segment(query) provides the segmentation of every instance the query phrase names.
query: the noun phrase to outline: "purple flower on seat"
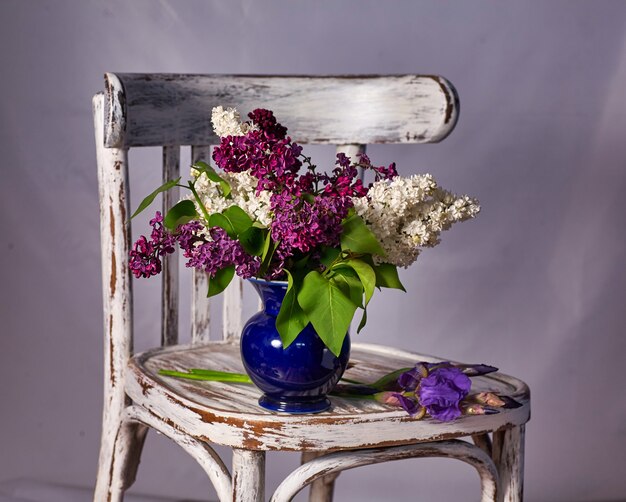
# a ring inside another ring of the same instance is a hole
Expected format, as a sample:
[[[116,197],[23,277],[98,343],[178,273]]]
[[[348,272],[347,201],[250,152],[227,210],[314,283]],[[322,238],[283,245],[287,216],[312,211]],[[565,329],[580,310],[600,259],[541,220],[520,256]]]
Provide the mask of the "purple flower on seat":
[[[420,404],[426,408],[431,417],[441,421],[450,421],[460,417],[462,413],[459,405],[460,401],[467,396],[471,387],[471,382],[468,376],[463,373],[460,369],[448,366],[436,368],[431,371],[429,375],[421,380],[418,395]]]

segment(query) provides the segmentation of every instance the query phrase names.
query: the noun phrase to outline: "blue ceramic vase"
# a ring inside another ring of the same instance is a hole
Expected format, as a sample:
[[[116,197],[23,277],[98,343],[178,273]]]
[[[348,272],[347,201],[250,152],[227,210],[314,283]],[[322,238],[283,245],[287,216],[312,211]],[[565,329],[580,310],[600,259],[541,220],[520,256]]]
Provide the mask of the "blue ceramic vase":
[[[350,345],[349,334],[346,337],[339,357],[335,356],[324,344],[310,323],[301,333],[293,343],[285,349],[276,327],[276,319],[287,289],[287,282],[272,282],[255,279],[249,280],[259,294],[263,302],[263,310],[251,317],[244,327],[241,338],[241,354],[244,368],[256,386],[265,392],[258,402],[262,407],[274,411],[296,414],[305,413],[318,413],[326,410],[332,405],[326,396],[340,379],[347,365],[349,359]]]

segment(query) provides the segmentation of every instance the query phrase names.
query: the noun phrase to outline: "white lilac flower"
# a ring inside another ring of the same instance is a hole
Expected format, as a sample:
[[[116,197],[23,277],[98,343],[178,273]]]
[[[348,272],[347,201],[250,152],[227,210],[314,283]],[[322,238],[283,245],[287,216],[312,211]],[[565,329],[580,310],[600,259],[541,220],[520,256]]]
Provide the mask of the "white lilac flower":
[[[231,186],[231,197],[227,199],[223,197],[219,184],[208,179],[205,173],[201,173],[198,177],[199,172],[192,168],[191,175],[196,178],[195,187],[197,193],[209,214],[222,212],[229,207],[236,205],[246,212],[252,219],[268,227],[272,219],[270,198],[271,194],[267,191],[260,191],[257,196],[256,189],[258,180],[247,172],[231,173],[223,172],[219,174]],[[202,214],[201,209],[196,206],[197,213]],[[198,206],[193,197],[189,196],[192,201]]]
[[[432,247],[440,242],[440,233],[449,228],[453,223],[474,217],[480,210],[477,201],[465,195],[459,197],[438,187],[432,176],[426,174],[407,177],[398,176],[391,180],[382,180],[374,183],[366,196],[353,199],[355,210],[361,216],[380,242],[386,254],[386,258],[374,257],[377,262],[386,262],[399,266],[407,267],[415,261],[423,247]]]
[[[234,108],[229,107],[225,109],[221,106],[213,107],[211,121],[216,135],[220,137],[233,136],[242,136],[253,130],[259,129],[258,127],[247,122],[241,122],[241,118],[239,112]]]

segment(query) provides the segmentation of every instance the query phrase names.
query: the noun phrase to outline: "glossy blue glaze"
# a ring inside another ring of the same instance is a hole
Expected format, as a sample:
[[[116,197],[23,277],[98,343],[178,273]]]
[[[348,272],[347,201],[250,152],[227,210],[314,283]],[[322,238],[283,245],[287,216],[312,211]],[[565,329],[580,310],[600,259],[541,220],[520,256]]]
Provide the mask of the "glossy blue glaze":
[[[275,324],[278,313],[287,288],[287,282],[271,282],[254,279],[250,281],[263,300],[264,310],[254,315],[245,325],[241,337],[241,355],[245,370],[253,381],[265,394],[258,401],[262,407],[270,410],[291,413],[314,413],[324,411],[329,408],[331,403],[326,396],[340,379],[348,363],[350,348],[349,334],[346,337],[340,354],[337,358],[324,344],[310,324],[303,330],[289,347],[284,349]]]

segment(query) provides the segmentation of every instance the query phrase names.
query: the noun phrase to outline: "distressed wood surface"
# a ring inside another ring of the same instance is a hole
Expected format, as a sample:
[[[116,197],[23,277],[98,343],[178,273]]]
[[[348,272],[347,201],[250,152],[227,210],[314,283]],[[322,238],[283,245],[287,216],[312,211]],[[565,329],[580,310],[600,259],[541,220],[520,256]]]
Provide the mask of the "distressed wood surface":
[[[454,458],[465,462],[476,468],[481,480],[481,502],[495,502],[497,495],[498,473],[492,459],[480,449],[466,442],[457,440],[449,440],[430,443],[426,443],[383,448],[335,452],[311,460],[288,475],[277,488],[271,498],[271,502],[289,502],[300,490],[313,481],[321,477],[334,474],[348,469],[390,461],[421,457],[435,457]]]
[[[136,465],[131,460],[134,455],[138,456],[142,446],[141,432],[120,427],[123,410],[130,402],[124,387],[126,363],[132,354],[132,302],[130,272],[128,268],[128,254],[130,247],[130,227],[127,221],[129,215],[128,184],[128,161],[127,150],[103,147],[104,97],[100,94],[94,97],[93,104],[100,204],[100,226],[102,261],[102,276],[104,319],[104,391],[103,420],[99,459],[99,472],[96,484],[94,500],[120,500],[123,489],[134,476]]]
[[[242,318],[243,300],[243,280],[236,275],[223,293],[223,318],[222,329],[223,339],[233,341],[240,337],[244,323]]]
[[[179,253],[177,248],[174,253],[163,257],[162,278],[162,311],[161,334],[161,346],[174,345],[178,343],[179,303],[179,295],[178,286],[179,274],[178,263]],[[180,146],[164,146],[163,151],[163,166],[162,179],[163,183],[178,178],[180,174]],[[175,187],[162,194],[162,214],[165,216],[171,207],[179,201],[180,195],[179,187]]]
[[[477,434],[472,436],[472,439],[475,445],[480,448],[486,453],[490,456],[492,456],[492,441],[489,434]]]
[[[312,480],[309,485],[309,502],[332,502],[334,494],[334,490],[335,482],[340,473],[340,471],[323,475]],[[303,465],[309,462],[324,455],[326,452],[302,452],[301,463]]]
[[[256,108],[263,107],[272,109],[280,122],[286,125],[292,138],[301,143],[340,144],[405,143],[428,143],[441,141],[454,128],[458,115],[458,98],[452,85],[442,77],[411,75],[383,76],[293,76],[126,74],[107,73],[105,77],[107,102],[105,137],[106,147],[150,146],[172,144],[188,145],[216,143],[210,120],[212,106],[237,106],[244,115]]]
[[[523,502],[524,462],[524,450],[525,428],[523,424],[498,430],[493,433],[493,457],[499,472],[501,485],[500,497],[497,502]]]
[[[265,452],[248,450],[235,448],[233,449],[232,474],[232,498],[233,502],[265,502]]]
[[[224,342],[213,342],[208,345],[192,349],[180,346],[141,354],[131,360],[126,389],[133,400],[161,416],[168,416],[193,436],[233,447],[263,450],[318,451],[393,445],[482,434],[513,425],[523,424],[529,417],[529,398],[527,386],[517,379],[497,373],[473,379],[473,391],[491,391],[510,396],[523,403],[520,408],[504,410],[498,415],[466,416],[456,421],[443,423],[430,420],[415,421],[402,410],[368,400],[331,397],[333,407],[331,411],[313,415],[285,415],[264,410],[256,404],[261,392],[252,385],[215,382],[202,382],[158,376],[158,369],[186,370],[190,368],[205,368],[225,371],[244,372],[240,358],[238,345]],[[374,345],[354,344],[351,359],[353,366],[346,371],[346,377],[360,381],[374,381],[391,370],[412,365],[419,360],[437,360],[431,357]]]
[[[219,455],[207,444],[183,433],[168,423],[167,419],[161,419],[151,414],[145,409],[138,406],[129,406],[125,411],[123,417],[124,423],[129,424],[138,423],[150,427],[172,440],[196,460],[208,476],[216,491],[220,502],[229,502],[232,498],[232,490],[231,475]]]

